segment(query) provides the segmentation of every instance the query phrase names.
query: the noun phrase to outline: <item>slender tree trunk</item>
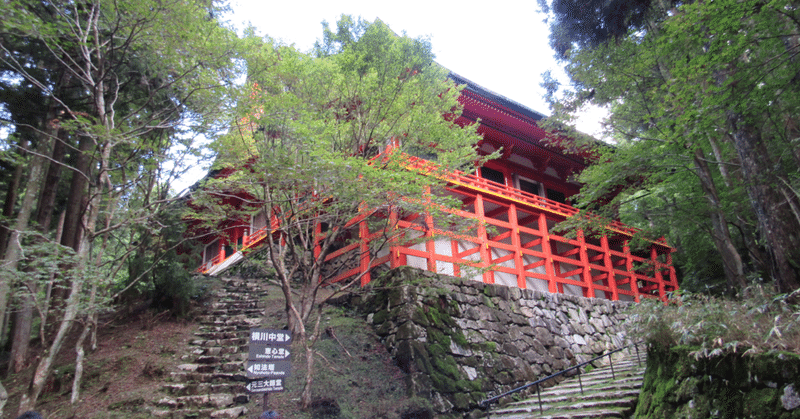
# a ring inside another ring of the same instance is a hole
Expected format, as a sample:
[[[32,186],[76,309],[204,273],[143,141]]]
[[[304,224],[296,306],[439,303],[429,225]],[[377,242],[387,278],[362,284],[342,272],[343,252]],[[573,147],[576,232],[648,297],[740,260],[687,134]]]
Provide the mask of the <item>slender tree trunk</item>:
[[[19,195],[20,185],[24,170],[26,166],[20,162],[16,166],[8,185],[5,198],[2,215],[4,219],[10,219],[13,215]],[[0,254],[5,254],[6,248],[11,232],[10,226],[3,222],[0,225]],[[18,145],[18,152],[21,157],[25,155],[28,147],[28,139],[22,138]]]
[[[36,219],[41,232],[49,231],[50,227],[53,210],[55,206],[55,200],[60,182],[63,163],[67,151],[66,140],[66,132],[63,130],[59,130],[54,142],[52,155],[39,201]]]
[[[0,416],[1,414],[2,416],[5,405],[7,402],[8,398],[8,394],[4,386],[0,382]]]
[[[71,404],[75,404],[80,398],[80,384],[82,380],[85,352],[84,347],[84,343],[89,333],[93,328],[92,322],[88,321],[84,324],[84,327],[78,340],[75,347],[76,351],[76,357],[75,376],[73,380],[71,398]]]
[[[71,181],[69,194],[70,198],[67,202],[64,226],[64,230],[62,236],[61,244],[76,250],[82,234],[81,218],[86,206],[87,188],[90,170],[89,170],[91,162],[90,152],[94,147],[93,141],[89,136],[83,135],[80,138]]]
[[[4,273],[0,270],[0,348],[5,348],[8,342],[9,337],[6,332],[10,316],[8,309],[8,305],[11,288],[10,278],[7,278]],[[3,209],[3,217],[10,220],[13,215],[15,207],[19,196],[20,184],[23,172],[26,167],[21,161],[16,166],[9,184]],[[4,260],[8,249],[9,241],[13,231],[10,225],[3,221],[0,224],[0,251]],[[19,144],[19,151],[21,157],[27,154],[28,143],[27,139],[22,139]]]
[[[52,365],[66,337],[70,331],[79,311],[80,295],[82,291],[83,281],[81,278],[75,278],[72,282],[63,315],[59,324],[58,330],[50,346],[43,354],[36,368],[30,384],[26,392],[22,395],[17,415],[33,409],[52,369]]]
[[[8,373],[18,373],[28,365],[28,359],[29,343],[31,339],[31,332],[33,316],[33,293],[37,292],[36,285],[33,281],[25,281],[27,289],[22,291],[18,297],[20,307],[13,317],[14,319],[12,342],[12,347],[8,367]]]
[[[69,194],[70,198],[67,202],[60,244],[78,251],[78,247],[84,233],[84,227],[82,223],[82,218],[87,208],[88,195],[87,190],[90,174],[91,160],[90,152],[94,147],[93,139],[86,135],[81,134],[73,165]],[[57,310],[62,309],[70,284],[66,283],[63,287],[54,288],[52,295],[52,305]]]
[[[725,215],[722,209],[717,190],[701,148],[695,148],[694,161],[696,172],[700,180],[702,188],[711,208],[712,237],[716,247],[722,259],[723,269],[726,277],[729,293],[734,293],[746,287],[747,283],[744,275],[741,257],[732,241]]]
[[[81,239],[78,246],[78,270],[81,274],[74,278],[70,285],[70,291],[59,323],[58,330],[49,348],[43,355],[36,368],[27,392],[22,395],[18,415],[33,409],[51,371],[54,360],[80,312],[80,306],[85,280],[82,276],[87,265],[90,261],[90,243],[93,238],[94,229],[100,209],[99,193],[93,195],[82,220],[86,230]],[[100,177],[102,178],[107,170],[106,162],[110,151],[110,147],[105,147],[101,158]]]

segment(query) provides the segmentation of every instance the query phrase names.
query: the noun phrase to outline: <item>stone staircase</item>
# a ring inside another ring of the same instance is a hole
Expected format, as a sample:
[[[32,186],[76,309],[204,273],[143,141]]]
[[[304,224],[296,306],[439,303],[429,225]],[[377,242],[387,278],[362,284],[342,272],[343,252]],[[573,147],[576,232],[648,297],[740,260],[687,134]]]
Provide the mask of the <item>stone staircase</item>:
[[[572,377],[555,386],[541,390],[542,413],[540,410],[537,396],[534,392],[524,401],[514,402],[500,408],[492,409],[486,417],[505,419],[539,418],[546,419],[603,418],[627,418],[632,414],[642,385],[646,358],[646,353],[640,349],[641,367],[638,362],[635,351],[631,350],[631,354],[621,352],[619,357],[614,357],[613,368],[616,379],[612,378],[611,368],[607,365],[582,374],[580,378],[582,382],[584,391],[582,395],[577,375]]]
[[[244,366],[247,357],[248,333],[250,328],[259,327],[264,316],[263,297],[265,292],[260,281],[249,281],[233,278],[220,278],[224,286],[216,290],[198,318],[201,326],[196,334],[197,338],[190,343],[193,348],[192,353],[182,358],[188,362],[177,366],[178,372],[171,372],[170,383],[161,387],[165,395],[151,412],[153,417],[178,419],[191,418],[235,418],[247,415],[246,403],[250,400],[245,388]]]

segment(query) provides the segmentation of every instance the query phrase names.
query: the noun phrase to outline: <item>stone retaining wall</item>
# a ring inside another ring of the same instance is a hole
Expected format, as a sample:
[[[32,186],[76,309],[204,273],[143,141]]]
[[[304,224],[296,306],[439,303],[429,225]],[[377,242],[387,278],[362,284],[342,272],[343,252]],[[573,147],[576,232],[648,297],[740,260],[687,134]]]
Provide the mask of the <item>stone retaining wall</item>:
[[[681,346],[670,348],[654,345],[648,350],[648,366],[634,417],[643,419],[706,418],[800,419],[800,355],[786,352],[776,352],[748,355],[737,353],[728,353],[710,358],[694,356],[692,352],[700,348]]]
[[[452,278],[410,268],[398,268],[371,282],[369,291],[360,304],[402,369],[409,374],[407,384],[409,393],[432,399],[437,412],[470,410],[487,397],[530,382],[623,345],[624,339],[621,323],[625,317],[623,311],[630,303],[539,292]]]

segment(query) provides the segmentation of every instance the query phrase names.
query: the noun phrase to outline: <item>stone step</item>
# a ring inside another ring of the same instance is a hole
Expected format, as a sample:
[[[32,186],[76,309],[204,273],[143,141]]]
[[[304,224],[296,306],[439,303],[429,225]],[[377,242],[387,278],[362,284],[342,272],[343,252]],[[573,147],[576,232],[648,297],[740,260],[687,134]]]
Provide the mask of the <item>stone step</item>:
[[[229,308],[225,309],[209,309],[210,314],[217,316],[229,316],[233,315],[244,314],[251,315],[251,317],[259,316],[263,315],[265,308]]]
[[[179,396],[198,395],[219,393],[233,394],[246,392],[245,383],[177,383],[164,385],[162,388],[167,394],[174,396]]]
[[[526,400],[509,404],[501,408],[491,409],[490,416],[494,418],[508,419],[538,417],[543,418],[618,418],[627,417],[634,406],[642,384],[645,360],[641,358],[642,366],[640,367],[635,354],[624,354],[625,358],[613,361],[614,377],[612,377],[611,368],[607,365],[595,369],[580,376],[584,391],[582,394],[577,375],[554,386],[541,390],[542,413],[540,413],[539,399],[535,392],[530,394]]]
[[[204,355],[193,357],[188,355],[187,359],[193,359],[192,364],[211,365],[220,365],[235,364],[241,367],[247,359],[248,352],[238,352],[225,354],[224,356],[212,356]]]
[[[202,339],[192,340],[189,345],[204,347],[239,347],[248,345],[248,337],[241,337],[239,338],[217,339]]]
[[[196,363],[182,364],[178,366],[178,369],[187,372],[191,372],[207,374],[214,374],[219,372],[226,373],[230,373],[244,370],[242,362],[225,362],[227,363],[211,364],[200,364]]]
[[[246,335],[235,330],[233,331],[202,331],[194,332],[193,335],[208,340],[236,339]]]
[[[258,327],[263,319],[261,316],[248,316],[244,315],[226,316],[225,317],[209,315],[197,316],[196,320],[203,325],[224,326],[228,325],[239,326]]]
[[[237,323],[239,324],[221,324],[215,324],[201,325],[198,330],[202,333],[210,333],[214,332],[225,333],[236,333],[244,335],[248,334],[251,326],[247,324]]]
[[[222,393],[211,394],[169,397],[165,397],[159,400],[155,405],[158,407],[173,409],[183,409],[191,407],[208,408],[214,408],[218,409],[230,407],[236,404],[244,404],[249,401],[249,397],[245,394],[237,395]]]
[[[625,383],[633,381],[640,381],[640,377],[634,372],[629,371],[627,372],[621,372],[617,371],[613,376],[609,373],[606,375],[595,375],[593,376],[581,375],[579,380],[577,376],[569,380],[563,382],[559,387],[562,388],[580,388],[581,384],[585,388],[590,388],[599,384],[603,384],[612,381],[618,383]]]
[[[211,309],[230,309],[253,308],[257,308],[264,309],[264,304],[258,299],[243,299],[239,300],[233,299],[223,299],[223,300],[212,303],[209,305]]]
[[[245,297],[267,293],[262,284],[250,283],[228,283],[220,290],[222,293],[226,292],[231,293],[235,293],[241,295]]]
[[[170,380],[174,383],[231,383],[238,382],[242,383],[246,382],[246,378],[242,368],[241,372],[226,373],[222,372],[206,373],[202,373],[191,371],[170,372]]]
[[[575,396],[542,397],[542,409],[546,411],[557,407],[567,410],[594,408],[619,407],[631,407],[634,403],[633,401],[639,393],[638,389],[634,390],[620,391],[605,391],[597,393],[587,393],[583,395],[579,393]],[[511,413],[538,412],[539,408],[538,399],[534,397],[525,401],[513,403],[504,408],[495,410],[496,413]]]
[[[638,390],[641,386],[641,380],[622,383],[609,383],[606,385],[584,386],[584,393],[586,394],[604,390],[613,390],[617,391],[634,390]],[[576,382],[573,386],[571,382],[568,388],[562,388],[561,386],[557,386],[542,392],[542,399],[544,400],[546,396],[544,395],[555,397],[569,396],[576,397],[581,395],[580,387]]]
[[[544,419],[567,419],[600,418],[625,418],[629,416],[629,407],[621,408],[601,408],[569,411],[553,412],[544,411],[541,415],[538,408],[529,412],[524,412],[501,414],[493,412],[490,418],[497,419],[527,419],[531,418]]]
[[[209,346],[207,347],[198,347],[192,351],[192,355],[197,356],[224,356],[232,354],[239,354],[246,350],[246,347],[223,347]]]
[[[236,406],[224,409],[192,409],[170,410],[163,410],[155,409],[150,412],[150,415],[155,418],[171,419],[206,418],[217,418],[222,419],[246,417],[248,412],[247,408],[244,406]]]

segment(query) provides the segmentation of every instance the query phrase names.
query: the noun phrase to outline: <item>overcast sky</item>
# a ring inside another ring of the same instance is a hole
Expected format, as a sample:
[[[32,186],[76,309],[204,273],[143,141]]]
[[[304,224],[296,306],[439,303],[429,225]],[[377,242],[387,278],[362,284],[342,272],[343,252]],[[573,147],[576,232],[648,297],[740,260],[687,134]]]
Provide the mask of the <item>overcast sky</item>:
[[[424,36],[430,38],[437,62],[452,71],[484,87],[545,115],[551,114],[543,97],[545,92],[539,85],[542,73],[549,69],[555,74],[561,74],[548,42],[549,31],[543,15],[538,13],[537,0],[490,0],[478,3],[432,0],[352,0],[308,1],[230,0],[233,13],[228,19],[240,29],[249,23],[257,27],[261,35],[268,35],[307,53],[322,33],[321,21],[326,20],[333,29],[340,15],[347,14],[372,22],[378,17],[398,34],[405,33],[412,37]],[[595,112],[582,119],[577,129],[589,134],[598,134],[600,116]],[[190,182],[180,182],[179,189]]]
[[[549,114],[549,109],[543,99],[544,91],[539,85],[542,72],[558,68],[548,44],[548,27],[543,21],[544,15],[537,13],[537,0],[516,1],[491,0],[478,3],[431,0],[384,1],[376,0],[289,1],[231,0],[233,10],[232,23],[251,22],[261,33],[294,45],[301,51],[308,51],[322,34],[321,22],[326,19],[333,29],[340,14],[349,14],[372,22],[378,17],[398,34],[405,32],[412,37],[425,36],[430,38],[437,62],[452,71],[486,88],[544,114]]]

